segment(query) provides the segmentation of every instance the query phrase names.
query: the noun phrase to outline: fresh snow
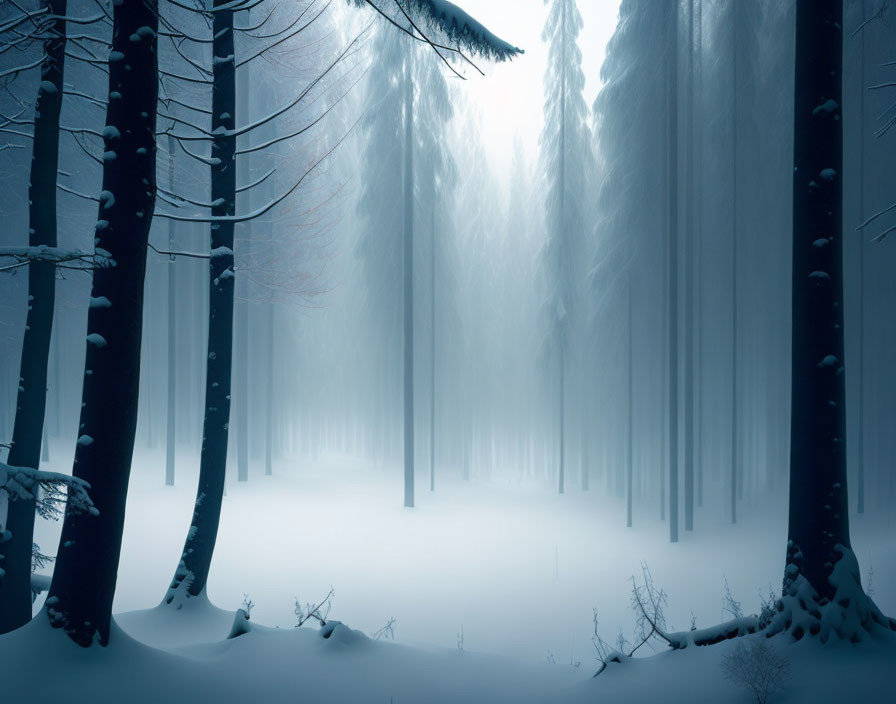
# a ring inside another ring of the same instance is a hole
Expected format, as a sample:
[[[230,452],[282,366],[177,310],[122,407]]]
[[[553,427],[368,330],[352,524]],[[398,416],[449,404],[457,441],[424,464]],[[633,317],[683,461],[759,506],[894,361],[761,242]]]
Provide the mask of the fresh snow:
[[[0,637],[0,660],[13,671],[38,657],[55,675],[41,680],[41,695],[51,702],[75,690],[89,692],[93,702],[316,702],[537,703],[650,702],[750,702],[749,695],[724,679],[718,664],[734,642],[673,652],[658,642],[655,656],[613,663],[597,678],[592,636],[592,608],[597,608],[601,635],[612,642],[620,628],[631,638],[628,577],[646,560],[657,584],[669,593],[668,630],[688,629],[692,611],[700,629],[727,620],[722,597],[725,577],[747,613],[759,611],[759,593],[780,585],[786,532],[786,502],[782,496],[744,507],[743,523],[733,527],[709,508],[698,514],[698,530],[669,547],[665,524],[636,510],[634,529],[624,529],[624,507],[599,491],[559,495],[537,483],[478,479],[469,484],[437,473],[437,492],[419,491],[417,509],[401,508],[400,470],[342,455],[282,460],[267,479],[254,464],[248,484],[228,479],[215,558],[206,598],[181,599],[179,608],[161,605],[188,533],[195,499],[198,457],[184,452],[178,455],[176,487],[164,487],[164,454],[138,450],[132,477],[115,606],[119,625],[109,649],[83,651],[39,620],[20,633]],[[879,701],[896,649],[889,645],[803,642],[792,646],[783,635],[771,641],[792,663],[791,686],[773,702]],[[883,517],[878,525],[865,515],[854,520],[854,539],[864,576],[873,565],[875,600],[885,613],[896,613],[896,522]],[[318,602],[334,587],[332,617],[344,623],[326,640],[312,624],[295,630],[294,600]],[[226,641],[245,594],[254,602],[248,633]],[[59,523],[38,521],[36,543],[55,546]],[[395,643],[369,639],[391,617],[395,617]],[[14,678],[11,701],[21,701],[31,683]],[[60,469],[71,466],[61,445],[50,450]]]

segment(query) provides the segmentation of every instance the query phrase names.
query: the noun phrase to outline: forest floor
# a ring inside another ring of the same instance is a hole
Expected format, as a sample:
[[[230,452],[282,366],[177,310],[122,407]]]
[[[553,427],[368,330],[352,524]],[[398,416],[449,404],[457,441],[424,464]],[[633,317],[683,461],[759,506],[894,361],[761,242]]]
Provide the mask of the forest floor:
[[[186,533],[195,492],[195,457],[180,455],[177,487],[164,487],[162,454],[139,453],[133,474],[115,608],[120,626],[106,652],[84,652],[37,621],[19,633],[0,637],[0,674],[29,673],[12,679],[21,699],[36,686],[51,701],[207,702],[380,702],[385,703],[662,701],[749,702],[752,696],[725,679],[719,664],[735,643],[668,653],[658,642],[655,656],[614,665],[594,680],[593,609],[597,609],[600,633],[611,643],[620,629],[631,638],[630,579],[646,561],[656,585],[669,593],[668,621],[672,628],[710,625],[730,617],[722,609],[725,579],[746,613],[758,611],[761,594],[780,584],[787,513],[781,497],[742,507],[743,522],[733,527],[717,511],[700,510],[694,531],[670,546],[665,523],[645,507],[635,511],[635,528],[625,529],[622,501],[606,497],[603,484],[559,496],[539,481],[477,479],[471,483],[439,478],[433,494],[421,472],[415,509],[401,507],[401,473],[344,456],[276,465],[274,478],[253,473],[248,483],[229,482],[208,593],[217,608],[198,603],[182,612],[154,609],[166,590]],[[792,645],[777,637],[773,642],[792,664],[787,689],[771,702],[892,701],[896,643],[858,645],[803,643]],[[865,577],[873,571],[874,598],[886,613],[896,614],[896,518],[861,516],[853,522],[854,543]],[[295,629],[294,600],[317,602],[334,588],[330,617],[343,623],[325,640],[311,624]],[[265,625],[235,639],[225,640],[245,594],[254,604],[250,623]],[[51,553],[60,526],[41,522],[36,540]],[[369,637],[394,617],[394,642]]]

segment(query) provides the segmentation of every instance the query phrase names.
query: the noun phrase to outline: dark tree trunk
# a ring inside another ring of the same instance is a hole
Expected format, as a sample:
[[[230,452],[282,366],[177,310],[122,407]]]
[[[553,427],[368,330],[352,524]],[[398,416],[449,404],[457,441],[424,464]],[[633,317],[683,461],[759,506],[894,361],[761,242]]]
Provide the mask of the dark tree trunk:
[[[865,510],[865,499],[864,404],[864,376],[865,368],[864,347],[865,289],[864,285],[865,269],[865,236],[857,237],[859,253],[858,300],[858,354],[856,418],[857,464],[857,512],[862,515]],[[860,91],[858,123],[859,127],[858,169],[859,195],[859,222],[865,222],[865,103],[866,98],[865,77],[865,33],[863,29],[860,40],[860,66],[859,77]],[[864,22],[866,15],[866,1],[862,0],[861,7],[861,17]]]
[[[182,600],[202,594],[205,590],[217,536],[224,491],[230,409],[233,344],[234,280],[233,262],[234,221],[223,219],[210,224],[208,347],[203,436],[200,458],[200,476],[192,521],[177,570],[165,599],[166,603],[180,606]],[[214,12],[213,31],[213,46],[212,131],[215,136],[212,146],[211,198],[217,205],[211,209],[214,217],[226,218],[234,215],[236,194],[235,137],[236,90],[234,64],[233,12],[228,10]],[[215,7],[226,5],[228,0],[215,0]]]
[[[118,3],[113,5],[113,35],[109,66],[109,99],[104,137],[103,195],[95,231],[96,250],[114,260],[114,264],[94,271],[87,329],[87,347],[79,433],[72,474],[91,484],[90,495],[100,515],[66,513],[46,609],[52,627],[62,628],[74,641],[83,646],[108,643],[137,418],[145,269],[148,236],[155,205],[156,144],[155,137],[158,88],[157,49],[158,10],[156,0],[145,0],[139,3]]]
[[[850,546],[846,492],[844,350],[842,295],[842,147],[841,93],[842,51],[842,0],[799,0],[797,10],[793,203],[793,291],[791,463],[788,568],[805,577],[822,598],[832,599],[835,590],[829,579],[833,565],[840,560],[835,545]],[[821,108],[829,100],[831,109]]]
[[[896,631],[896,622],[885,618],[862,589],[857,561],[850,544],[846,470],[842,239],[842,0],[797,0],[796,21],[795,100],[794,104],[792,402],[788,541],[781,603],[773,629],[787,630],[797,639],[808,633],[824,640],[833,635],[856,642],[879,624]]]
[[[8,465],[38,469],[43,442],[45,448],[45,415],[48,367],[55,300],[55,266],[48,262],[31,262],[28,273],[28,306],[22,351],[12,441],[7,460]],[[59,118],[62,102],[66,37],[66,21],[60,19],[53,22],[52,37],[44,42],[45,57],[41,65],[41,83],[36,100],[29,191],[29,246],[57,246],[56,194],[59,142]],[[35,500],[19,498],[8,502],[6,528],[12,536],[2,546],[2,567],[5,573],[0,579],[0,634],[16,629],[30,620],[32,607],[30,583],[35,510]],[[49,15],[65,17],[67,0],[50,0],[44,4]]]
[[[167,323],[168,335],[167,366],[167,409],[166,432],[166,486],[173,486],[175,479],[176,420],[177,360],[177,344],[176,313],[177,297],[175,257],[171,254],[167,269]],[[169,155],[168,174],[168,185],[171,192],[175,194],[174,173],[174,161],[175,139],[169,135],[168,146]],[[175,251],[175,220],[168,220],[168,239],[169,251]]]

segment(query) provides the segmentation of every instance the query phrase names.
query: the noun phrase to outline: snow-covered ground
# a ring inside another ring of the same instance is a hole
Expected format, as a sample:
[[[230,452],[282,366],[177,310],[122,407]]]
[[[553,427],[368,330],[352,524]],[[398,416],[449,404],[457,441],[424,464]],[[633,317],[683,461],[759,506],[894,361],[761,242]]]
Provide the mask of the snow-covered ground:
[[[416,509],[402,508],[399,469],[372,466],[348,456],[329,456],[314,464],[299,460],[278,464],[271,479],[255,473],[248,484],[229,482],[208,593],[219,610],[197,608],[179,633],[164,622],[170,613],[121,614],[118,621],[133,637],[171,652],[159,652],[117,633],[117,651],[89,656],[60,641],[40,657],[57,679],[92,682],[94,701],[111,701],[112,692],[127,690],[129,701],[236,701],[252,695],[264,702],[473,702],[636,701],[751,701],[722,676],[718,663],[732,643],[616,665],[593,681],[592,609],[597,608],[602,635],[612,641],[620,628],[632,632],[628,578],[648,563],[656,583],[669,594],[668,620],[673,628],[687,629],[693,615],[701,627],[722,620],[724,578],[747,612],[758,610],[760,593],[780,584],[786,521],[783,496],[743,510],[743,524],[733,527],[709,511],[698,514],[696,532],[669,546],[665,525],[645,509],[635,513],[635,529],[624,528],[623,505],[600,490],[559,496],[542,485],[441,479],[432,495],[421,480]],[[177,487],[164,487],[164,455],[140,452],[133,473],[115,610],[123,613],[157,606],[175,567],[189,521],[195,489],[195,457],[179,456]],[[835,701],[847,685],[865,696],[858,701],[880,701],[896,647],[805,644],[786,649],[794,668],[789,690],[779,701]],[[872,565],[874,596],[883,611],[896,614],[896,521],[861,517],[853,522],[854,543],[865,575]],[[347,624],[325,640],[313,626],[294,629],[294,597],[306,602],[321,599],[332,586],[335,591],[331,616]],[[23,639],[46,651],[45,626],[36,622],[24,633],[0,638],[0,669],[26,660]],[[251,623],[274,627],[224,641],[245,593],[254,603]],[[59,524],[38,525],[38,542],[52,554]],[[366,639],[394,616],[395,643]]]

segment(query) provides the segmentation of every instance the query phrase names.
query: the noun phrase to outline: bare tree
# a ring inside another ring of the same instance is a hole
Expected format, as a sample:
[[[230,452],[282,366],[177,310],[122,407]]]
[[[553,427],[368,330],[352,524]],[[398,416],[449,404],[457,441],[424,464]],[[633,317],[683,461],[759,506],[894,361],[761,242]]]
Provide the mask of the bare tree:
[[[749,640],[748,644],[743,641],[737,642],[732,650],[722,658],[721,668],[726,678],[738,685],[751,691],[758,704],[766,704],[773,693],[784,689],[789,675],[790,667],[789,661],[777,652],[766,637],[759,636]]]

